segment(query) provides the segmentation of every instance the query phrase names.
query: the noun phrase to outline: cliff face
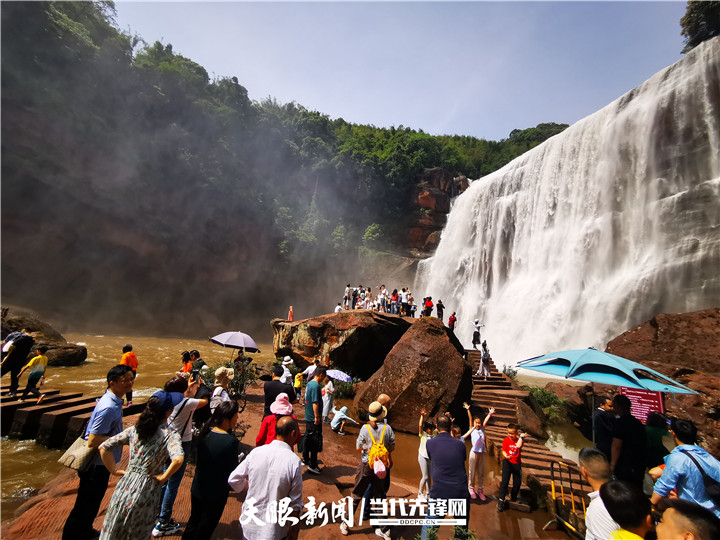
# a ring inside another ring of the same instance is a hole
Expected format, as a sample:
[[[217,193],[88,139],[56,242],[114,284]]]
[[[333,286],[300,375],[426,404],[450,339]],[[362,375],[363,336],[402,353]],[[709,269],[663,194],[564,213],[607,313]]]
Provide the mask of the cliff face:
[[[701,371],[716,376],[720,376],[720,307],[696,312],[673,314],[661,314],[618,336],[608,343],[607,352],[647,365],[651,363],[676,367],[680,369]]]
[[[699,392],[699,395],[668,395],[665,401],[667,414],[692,421],[697,425],[705,447],[717,457],[720,453],[720,309],[715,308],[696,312],[675,314],[662,314],[615,338],[608,344],[607,352],[638,362],[658,371]]]
[[[421,210],[420,216],[411,226],[407,236],[407,247],[428,255],[433,253],[439,242],[441,233],[446,221],[446,217],[450,210],[450,204],[452,199],[467,189],[469,182],[463,175],[455,179],[451,173],[444,169],[437,167],[424,170],[418,179],[419,183],[414,191],[412,203]]]

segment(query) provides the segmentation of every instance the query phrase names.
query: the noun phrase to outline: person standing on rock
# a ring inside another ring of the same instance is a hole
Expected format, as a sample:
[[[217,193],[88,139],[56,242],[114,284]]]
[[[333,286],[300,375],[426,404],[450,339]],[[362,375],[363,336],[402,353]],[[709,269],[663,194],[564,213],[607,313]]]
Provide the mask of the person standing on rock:
[[[455,326],[457,321],[456,314],[456,312],[452,312],[451,316],[449,317],[448,324],[450,331],[454,333]]]
[[[74,506],[65,523],[62,536],[62,540],[87,540],[97,538],[101,533],[93,528],[93,522],[98,512],[109,483],[110,472],[105,466],[99,454],[87,470],[77,473],[80,481]],[[110,369],[107,375],[108,389],[95,406],[85,430],[84,435],[90,448],[98,448],[104,441],[122,432],[122,414],[123,396],[133,388],[134,376],[129,366],[119,365]],[[115,464],[121,460],[122,448],[118,447],[113,450]]]
[[[436,305],[437,317],[441,320],[439,321],[443,321],[444,307],[445,307],[442,302],[442,300],[438,300],[437,304]]]
[[[477,350],[477,345],[481,343],[480,329],[486,325],[479,323],[479,319],[475,319],[474,324],[474,330],[472,340],[473,349]]]
[[[123,354],[119,363],[121,365],[127,365],[133,372],[134,377],[138,376],[137,375],[138,361],[136,354],[133,352],[133,348],[131,344],[126,344],[122,349]],[[132,390],[126,394],[126,401],[128,406],[132,405]]]
[[[320,474],[317,457],[318,453],[322,452],[323,443],[322,428],[322,396],[320,382],[325,378],[326,372],[326,366],[319,366],[315,371],[312,379],[308,384],[306,388],[305,399],[305,412],[306,432],[303,453],[303,462],[307,467],[308,471],[314,474]]]
[[[4,376],[9,370],[11,377],[10,386],[8,394],[11,397],[15,397],[19,387],[19,375],[22,369],[27,364],[27,358],[35,342],[34,336],[26,329],[23,329],[19,332],[15,332],[7,336],[3,349],[7,354],[0,364],[0,376]]]

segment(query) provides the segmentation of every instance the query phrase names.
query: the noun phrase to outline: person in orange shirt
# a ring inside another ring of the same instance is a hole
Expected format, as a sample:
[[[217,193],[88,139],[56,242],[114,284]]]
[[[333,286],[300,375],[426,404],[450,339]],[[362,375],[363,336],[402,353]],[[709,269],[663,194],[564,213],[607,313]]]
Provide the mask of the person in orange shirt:
[[[193,366],[193,360],[191,355],[188,351],[184,351],[181,353],[181,357],[183,364],[181,371],[183,373],[191,373]]]
[[[131,369],[135,378],[137,372],[138,364],[138,360],[136,355],[133,351],[133,348],[131,344],[126,344],[122,350],[123,354],[120,361],[120,365],[125,365],[131,368]],[[132,405],[132,388],[126,395],[127,404],[128,406]]]

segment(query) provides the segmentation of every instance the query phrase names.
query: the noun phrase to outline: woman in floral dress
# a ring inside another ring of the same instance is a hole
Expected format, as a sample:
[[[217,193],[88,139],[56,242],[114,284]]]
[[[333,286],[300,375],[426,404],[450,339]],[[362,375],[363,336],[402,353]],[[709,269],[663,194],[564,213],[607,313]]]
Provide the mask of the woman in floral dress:
[[[100,537],[101,540],[132,540],[149,538],[156,520],[161,498],[161,487],[180,467],[184,460],[180,435],[176,432],[167,428],[167,419],[175,406],[182,400],[182,394],[159,391],[150,398],[136,425],[105,441],[100,447],[100,453],[104,464],[112,474],[122,477],[118,482],[108,508]],[[117,469],[112,452],[114,447],[130,444],[130,456],[127,470]],[[169,456],[172,464],[163,473],[163,465]]]

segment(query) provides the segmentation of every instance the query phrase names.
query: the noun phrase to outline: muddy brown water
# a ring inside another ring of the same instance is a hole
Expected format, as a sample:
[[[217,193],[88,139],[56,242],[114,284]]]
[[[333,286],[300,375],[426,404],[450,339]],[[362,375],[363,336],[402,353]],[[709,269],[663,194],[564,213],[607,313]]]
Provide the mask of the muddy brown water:
[[[208,364],[212,365],[233,358],[235,350],[222,348],[207,341],[121,336],[72,334],[65,334],[69,342],[84,344],[88,349],[88,360],[84,365],[73,367],[50,367],[46,374],[46,383],[43,389],[57,389],[63,392],[78,391],[90,395],[100,395],[105,391],[107,371],[119,361],[123,345],[131,342],[139,360],[138,374],[134,388],[134,399],[143,401],[159,389],[170,376],[181,367],[180,352],[197,348]],[[4,437],[0,442],[0,472],[1,494],[0,510],[2,523],[14,518],[14,511],[64,468],[56,461],[63,453],[58,450],[49,450],[31,440],[19,441]],[[420,475],[417,457],[419,438],[415,434],[396,433],[396,449],[394,453],[394,473],[402,478],[419,480]],[[588,443],[573,427],[553,428],[550,447],[567,457],[576,458],[578,450]],[[529,531],[537,531],[547,520],[547,514],[532,514],[513,523],[511,529],[518,527],[527,529],[527,534],[514,531],[524,537],[538,537]],[[275,359],[271,344],[260,344],[261,353],[251,355],[256,362],[267,365]],[[499,472],[499,467],[493,459],[486,457],[486,471],[488,484]],[[352,408],[352,400],[337,400],[337,406],[347,405],[354,419],[358,419]],[[347,444],[354,447],[354,439]]]

